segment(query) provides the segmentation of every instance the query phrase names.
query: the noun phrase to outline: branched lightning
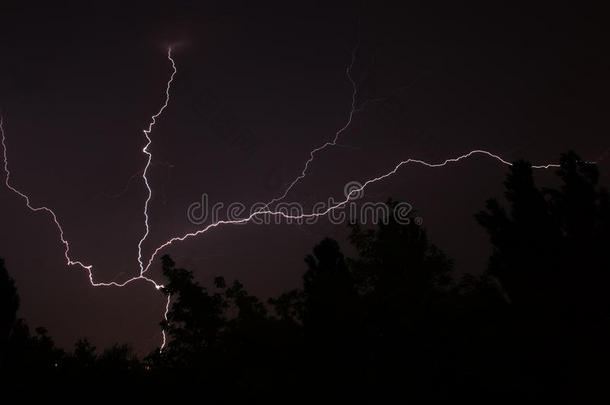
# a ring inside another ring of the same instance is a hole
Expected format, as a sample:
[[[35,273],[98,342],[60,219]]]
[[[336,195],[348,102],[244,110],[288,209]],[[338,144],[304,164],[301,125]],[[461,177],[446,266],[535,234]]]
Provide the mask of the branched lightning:
[[[305,178],[311,164],[314,160],[317,154],[332,146],[341,146],[338,142],[341,135],[349,129],[352,124],[355,115],[363,111],[370,104],[386,101],[397,93],[411,87],[416,81],[415,79],[410,83],[400,87],[391,94],[387,96],[372,98],[365,100],[358,106],[357,100],[359,91],[358,86],[353,77],[352,73],[356,60],[357,53],[359,48],[359,42],[352,52],[350,63],[345,70],[346,76],[351,86],[351,99],[350,110],[345,124],[336,131],[332,140],[326,142],[313,149],[309,153],[309,157],[302,168],[301,173],[290,182],[282,194],[267,202],[263,208],[268,208],[273,204],[283,200],[298,183]]]
[[[300,215],[290,215],[285,212],[281,211],[266,209],[256,211],[248,216],[237,220],[221,220],[210,224],[198,230],[176,237],[169,239],[154,250],[145,268],[144,272],[148,271],[154,259],[160,251],[176,242],[180,242],[193,237],[203,234],[212,229],[222,225],[234,225],[247,223],[259,216],[266,215],[279,216],[285,219],[295,220],[326,216],[329,212],[344,206],[356,195],[370,185],[385,179],[395,174],[401,167],[411,163],[425,166],[431,168],[438,168],[467,159],[475,155],[483,155],[494,159],[505,165],[512,166],[512,163],[491,152],[477,149],[454,158],[449,158],[439,163],[430,163],[422,160],[410,158],[402,161],[395,165],[393,169],[376,177],[367,180],[359,187],[353,188],[347,195],[344,200],[334,204],[321,211],[302,214]],[[558,168],[559,164],[544,164],[540,165],[532,165],[532,168],[539,169]]]
[[[177,72],[176,66],[171,54],[171,48],[168,49],[167,58],[171,63],[173,71],[167,84],[165,94],[165,101],[156,114],[151,117],[151,121],[148,126],[143,132],[147,141],[142,150],[147,156],[146,166],[142,172],[142,177],[148,193],[145,203],[144,210],[145,224],[145,232],[138,244],[138,260],[140,268],[139,275],[120,283],[114,281],[110,282],[95,282],[93,276],[93,266],[85,264],[78,260],[73,260],[70,256],[70,246],[68,241],[64,236],[64,231],[55,212],[46,206],[35,207],[31,204],[30,197],[10,184],[10,171],[8,165],[7,151],[3,117],[0,117],[0,126],[1,142],[3,150],[3,158],[5,175],[5,185],[12,191],[25,200],[27,208],[34,212],[44,211],[50,215],[59,233],[60,240],[64,247],[64,257],[68,266],[78,266],[87,271],[90,284],[95,287],[106,286],[110,286],[123,287],[137,280],[143,280],[152,284],[158,291],[164,286],[157,283],[152,279],[143,275],[144,271],[142,259],[141,248],[142,244],[149,234],[149,222],[148,207],[152,194],[152,190],[149,184],[147,176],[147,172],[152,160],[152,154],[147,150],[152,142],[150,135],[152,128],[156,123],[156,119],[160,116],[167,106],[170,98],[169,93],[174,77]],[[164,317],[167,318],[171,296],[168,295]],[[162,349],[166,341],[165,331],[162,330],[163,340]]]
[[[130,189],[132,182],[136,179],[141,177],[144,171],[143,169],[131,175],[128,179],[121,191],[111,194],[105,192],[101,192],[93,198],[95,199],[103,197],[110,199],[117,199],[125,195]],[[175,166],[169,162],[151,162],[150,165],[152,167],[157,165],[161,165],[165,166],[170,169]]]
[[[283,200],[297,183],[301,181],[305,177],[310,165],[313,161],[316,154],[331,146],[336,146],[340,136],[344,132],[350,127],[355,113],[359,111],[357,108],[357,102],[358,88],[356,83],[352,76],[352,70],[354,66],[359,45],[357,45],[352,52],[351,60],[350,63],[346,69],[346,75],[351,85],[352,90],[351,95],[351,108],[346,123],[339,129],[335,133],[334,138],[313,149],[309,153],[309,157],[304,165],[300,175],[298,176],[292,181],[281,195],[274,198],[267,203],[264,208],[268,208],[272,204]]]
[[[352,54],[351,61],[345,72],[352,86],[351,109],[346,122],[335,134],[333,139],[311,150],[309,156],[300,174],[289,184],[284,193],[268,202],[265,207],[243,218],[235,220],[220,220],[209,224],[200,229],[178,236],[172,237],[154,249],[147,261],[143,259],[142,246],[150,233],[149,218],[149,206],[152,196],[152,190],[147,175],[152,159],[152,155],[149,149],[152,143],[150,135],[157,120],[169,104],[171,85],[177,72],[176,65],[169,47],[167,55],[173,70],[165,89],[165,99],[163,104],[155,115],[153,115],[147,128],[143,130],[146,141],[142,151],[146,156],[146,164],[141,174],[147,193],[143,209],[145,231],[137,246],[137,257],[139,265],[139,274],[123,282],[95,282],[93,275],[93,266],[71,258],[69,241],[64,237],[64,231],[56,214],[53,210],[45,206],[36,207],[32,205],[30,197],[16,188],[11,184],[3,119],[0,115],[0,130],[3,155],[6,187],[24,200],[28,209],[34,212],[43,211],[50,215],[59,233],[59,239],[64,248],[64,257],[68,266],[77,266],[87,271],[90,283],[93,287],[108,286],[123,287],[137,280],[142,280],[154,286],[158,291],[164,287],[145,275],[159,253],[164,249],[175,243],[201,235],[213,229],[223,225],[233,225],[247,223],[259,216],[268,215],[277,216],[291,220],[325,216],[333,210],[343,207],[356,195],[370,185],[383,180],[395,174],[401,168],[409,164],[414,164],[432,168],[440,168],[472,157],[476,155],[482,155],[508,166],[513,164],[498,155],[485,150],[476,149],[462,155],[436,163],[432,163],[417,159],[409,158],[399,162],[390,170],[376,177],[372,177],[364,182],[357,188],[351,190],[344,200],[330,205],[321,211],[306,213],[299,215],[290,215],[285,212],[269,209],[270,205],[285,198],[294,186],[301,180],[306,177],[307,172],[317,153],[331,146],[336,146],[340,136],[350,127],[355,113],[361,110],[365,103],[358,109],[357,104],[358,88],[352,77],[352,71],[356,56],[356,49]],[[536,169],[546,169],[559,167],[559,164],[539,164],[531,166]],[[171,296],[167,293],[164,316],[166,321],[170,308]],[[163,339],[161,349],[166,345],[166,333],[162,330]]]

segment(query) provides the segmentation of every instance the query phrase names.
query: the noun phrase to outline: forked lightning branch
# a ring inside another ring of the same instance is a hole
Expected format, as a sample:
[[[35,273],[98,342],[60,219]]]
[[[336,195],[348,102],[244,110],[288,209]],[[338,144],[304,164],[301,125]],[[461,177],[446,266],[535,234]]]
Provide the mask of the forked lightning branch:
[[[170,102],[171,86],[178,72],[170,47],[166,55],[172,70],[165,87],[163,102],[159,109],[151,118],[148,126],[143,131],[145,142],[142,152],[147,159],[141,177],[147,193],[143,206],[143,234],[137,246],[136,253],[138,268],[134,276],[122,282],[105,282],[94,279],[94,266],[76,258],[71,251],[69,240],[59,218],[52,208],[42,205],[33,204],[30,196],[16,187],[11,182],[7,150],[7,142],[4,125],[4,119],[0,116],[0,130],[3,153],[3,165],[6,187],[23,200],[27,208],[33,212],[43,212],[49,216],[57,228],[60,245],[63,246],[66,265],[79,267],[86,271],[91,285],[95,287],[122,287],[137,281],[141,281],[147,283],[164,294],[166,300],[164,316],[166,320],[172,298],[163,291],[163,285],[146,275],[157,255],[173,244],[202,235],[218,227],[249,223],[266,216],[286,222],[308,224],[307,220],[322,218],[345,206],[351,201],[363,193],[366,187],[394,175],[405,165],[419,165],[434,169],[456,164],[475,156],[483,156],[508,166],[513,164],[498,155],[486,150],[475,149],[463,154],[435,163],[413,158],[408,158],[397,163],[385,172],[361,182],[344,193],[346,198],[336,201],[332,200],[318,209],[307,212],[292,212],[275,207],[274,205],[284,200],[292,189],[307,176],[308,169],[315,160],[315,156],[329,147],[336,146],[340,136],[346,132],[352,123],[354,115],[361,110],[366,103],[357,106],[358,87],[351,74],[355,59],[355,51],[345,72],[352,86],[351,107],[346,123],[334,134],[333,138],[310,151],[301,171],[282,193],[242,217],[221,219],[215,218],[205,226],[191,232],[171,237],[155,248],[146,259],[142,247],[150,233],[149,220],[150,216],[149,207],[153,192],[149,182],[148,173],[153,157],[149,150],[154,138],[152,134],[155,125]],[[559,164],[533,164],[534,169],[546,169],[559,167]],[[162,331],[161,350],[166,345],[165,331]]]

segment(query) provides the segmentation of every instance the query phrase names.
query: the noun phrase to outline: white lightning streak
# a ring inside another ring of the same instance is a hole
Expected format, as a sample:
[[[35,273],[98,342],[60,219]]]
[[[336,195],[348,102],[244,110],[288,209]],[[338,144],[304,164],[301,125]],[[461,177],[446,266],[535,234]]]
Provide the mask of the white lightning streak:
[[[64,245],[64,257],[68,266],[78,266],[87,271],[90,284],[95,287],[108,286],[123,287],[135,281],[140,280],[150,283],[159,291],[164,286],[157,283],[152,279],[144,276],[144,270],[141,250],[141,246],[149,234],[149,222],[148,207],[152,194],[152,190],[149,184],[147,176],[147,172],[152,160],[152,154],[147,150],[152,142],[150,135],[152,128],[156,123],[156,119],[160,116],[167,106],[170,98],[169,93],[174,77],[177,72],[175,63],[171,56],[171,48],[168,49],[167,57],[171,63],[173,71],[167,84],[165,94],[165,101],[156,114],[151,117],[151,121],[148,126],[143,132],[147,142],[142,150],[147,156],[147,161],[144,169],[142,175],[148,193],[144,208],[145,226],[146,229],[144,235],[138,244],[138,260],[140,267],[140,272],[138,276],[129,279],[121,283],[115,282],[95,282],[93,276],[93,266],[85,264],[79,260],[75,260],[70,257],[70,246],[68,241],[64,236],[64,231],[54,211],[46,206],[35,207],[31,204],[30,197],[10,184],[10,171],[8,165],[7,151],[3,117],[0,116],[0,126],[1,142],[3,150],[3,158],[5,175],[5,184],[7,188],[25,200],[27,208],[34,212],[45,212],[50,215],[59,233],[60,242]],[[170,297],[168,296],[164,317],[167,321]],[[165,331],[162,331],[163,339],[162,350],[165,345],[166,341]]]
[[[170,99],[170,95],[169,93],[172,83],[177,72],[175,62],[172,58],[171,53],[171,46],[168,50],[167,57],[171,63],[173,71],[167,84],[165,94],[166,98],[164,103],[156,114],[152,116],[151,121],[147,129],[143,130],[147,143],[141,151],[147,155],[147,162],[142,175],[146,187],[148,192],[144,207],[145,227],[146,229],[144,234],[138,244],[138,260],[140,268],[140,276],[142,276],[144,272],[142,257],[142,245],[149,234],[149,219],[148,208],[152,195],[152,190],[148,182],[147,173],[149,167],[152,159],[152,155],[148,150],[148,149],[152,142],[150,135],[152,128],[156,123],[156,120],[162,113],[168,105]]]
[[[168,240],[157,247],[153,252],[145,265],[142,255],[142,245],[150,233],[148,207],[153,194],[147,176],[152,159],[152,155],[148,149],[152,142],[150,135],[156,122],[168,105],[170,100],[170,88],[176,74],[177,70],[169,47],[167,57],[171,63],[173,71],[165,88],[165,101],[156,114],[152,116],[149,125],[143,132],[147,142],[141,151],[147,155],[146,164],[142,173],[142,178],[147,190],[147,196],[144,206],[145,232],[138,244],[139,275],[131,278],[121,283],[115,282],[95,282],[93,278],[93,266],[71,258],[69,241],[64,237],[64,231],[54,211],[46,206],[35,207],[31,203],[29,196],[14,187],[10,181],[10,173],[8,163],[6,141],[3,119],[0,115],[0,130],[3,155],[6,187],[24,200],[28,209],[34,212],[45,212],[50,215],[59,233],[59,238],[64,248],[64,257],[68,266],[78,266],[87,271],[90,283],[93,287],[106,286],[122,287],[138,280],[142,280],[153,285],[158,290],[163,289],[162,285],[144,275],[149,269],[153,261],[160,251],[173,244],[203,234],[212,229],[222,225],[230,225],[247,223],[257,216],[266,215],[280,216],[286,219],[300,219],[325,216],[330,212],[343,206],[356,194],[363,190],[368,186],[392,176],[403,166],[409,164],[417,164],[432,168],[437,168],[469,158],[475,155],[484,155],[505,165],[512,166],[510,162],[495,154],[488,151],[476,149],[454,158],[450,158],[438,163],[430,163],[422,160],[410,158],[397,163],[392,170],[366,181],[359,187],[351,190],[344,200],[328,207],[323,211],[297,215],[289,215],[284,212],[269,209],[269,205],[286,197],[289,192],[306,174],[310,164],[313,160],[315,155],[328,147],[337,145],[340,135],[348,129],[352,122],[354,114],[360,110],[356,108],[357,86],[351,75],[355,59],[356,51],[352,52],[352,60],[346,71],[348,79],[352,85],[352,98],[351,109],[346,124],[337,131],[332,141],[327,142],[311,151],[309,156],[300,175],[292,182],[282,195],[273,199],[261,210],[255,212],[244,218],[236,220],[223,220],[212,223],[198,230]],[[557,164],[541,164],[531,166],[536,169],[546,169],[560,166]],[[167,322],[171,298],[168,293],[165,307],[164,318]],[[162,330],[163,339],[161,349],[166,346],[166,332]]]
[[[348,129],[352,122],[354,114],[359,111],[356,106],[358,91],[357,85],[351,74],[356,58],[358,46],[355,47],[352,53],[351,61],[346,70],[346,75],[352,87],[351,100],[351,108],[346,122],[340,129],[336,131],[334,138],[330,141],[328,141],[310,151],[309,158],[305,163],[300,175],[293,180],[285,190],[283,194],[270,200],[265,206],[265,208],[274,203],[282,200],[286,197],[293,187],[305,177],[308,170],[309,166],[313,161],[316,154],[331,146],[336,146],[340,135]]]
[[[343,201],[330,206],[325,210],[320,212],[297,215],[289,215],[281,211],[275,211],[268,209],[262,210],[258,210],[248,216],[241,219],[233,220],[221,220],[210,224],[196,231],[188,233],[178,237],[174,237],[168,240],[155,249],[146,266],[144,272],[148,270],[157,254],[162,250],[176,242],[182,241],[202,234],[221,225],[232,225],[248,223],[254,218],[261,215],[272,215],[281,217],[292,220],[319,217],[326,215],[330,212],[345,205],[353,196],[362,191],[369,185],[385,179],[393,175],[403,166],[412,163],[422,165],[426,167],[433,168],[443,167],[451,163],[455,163],[478,154],[484,155],[494,159],[505,165],[512,166],[511,162],[507,161],[498,155],[488,151],[476,149],[454,158],[449,158],[440,163],[430,163],[422,160],[410,158],[399,162],[393,169],[377,177],[372,178],[364,182],[360,187],[352,189]],[[532,165],[532,168],[539,169],[559,168],[560,164],[544,164],[540,165]]]

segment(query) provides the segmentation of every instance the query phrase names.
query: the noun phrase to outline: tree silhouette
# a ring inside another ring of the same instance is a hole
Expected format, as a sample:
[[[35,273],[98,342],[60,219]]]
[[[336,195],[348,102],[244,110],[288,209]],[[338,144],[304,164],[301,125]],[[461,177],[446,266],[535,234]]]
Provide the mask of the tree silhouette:
[[[78,365],[78,369],[83,370],[89,369],[93,368],[97,359],[96,351],[96,347],[93,345],[86,339],[80,339],[75,343],[73,355],[74,359]]]
[[[169,281],[162,291],[172,296],[173,302],[167,316],[168,322],[161,323],[170,339],[165,352],[165,358],[171,361],[171,367],[190,367],[206,362],[205,355],[211,355],[218,344],[219,337],[225,324],[224,313],[228,305],[220,293],[209,294],[206,289],[193,280],[193,272],[180,268],[176,268],[174,263],[169,256],[163,256],[162,261],[163,273]],[[225,287],[224,279],[218,277],[215,281],[216,287],[221,288]]]
[[[598,338],[602,336],[608,337],[608,322],[610,315],[610,296],[607,291],[610,274],[610,258],[606,252],[610,239],[610,208],[607,191],[599,186],[599,175],[595,165],[583,162],[575,153],[571,152],[561,156],[558,175],[562,183],[558,189],[539,189],[535,186],[530,163],[517,161],[512,167],[505,183],[509,210],[504,209],[496,199],[487,201],[487,210],[477,214],[477,220],[488,232],[494,249],[489,264],[488,274],[499,281],[514,313],[513,326],[517,332],[512,350],[526,354],[527,369],[534,374],[539,384],[573,391],[587,380],[595,379],[594,370],[602,364],[590,359],[597,357],[606,357],[608,351]]]
[[[279,321],[268,316],[266,307],[259,299],[249,294],[237,280],[228,287],[223,277],[215,277],[213,293],[194,280],[192,272],[177,267],[168,255],[162,258],[164,274],[168,279],[163,291],[172,296],[172,303],[167,315],[167,321],[162,322],[168,336],[168,344],[161,354],[152,354],[148,359],[154,370],[171,370],[170,381],[203,381],[219,397],[223,396],[224,400],[236,400],[255,395],[270,388],[268,380],[284,378],[279,372],[272,375],[272,370],[280,370],[291,357],[282,355],[282,346],[292,346],[284,340],[285,330],[291,331]]]
[[[392,213],[385,224],[382,220],[374,229],[364,229],[358,224],[353,225],[350,240],[359,254],[355,259],[349,260],[363,304],[364,346],[368,352],[369,362],[366,366],[366,371],[372,379],[373,393],[380,390],[387,393],[388,399],[402,390],[409,389],[411,398],[429,396],[430,381],[438,379],[437,373],[440,369],[436,360],[441,356],[446,345],[437,329],[438,309],[451,284],[452,263],[438,248],[428,242],[426,231],[415,223],[412,215],[409,221],[397,221]],[[390,212],[394,213],[397,202],[390,200],[386,203]]]
[[[410,369],[414,375],[423,373],[424,357],[433,355],[437,348],[428,349],[428,330],[421,329],[430,319],[432,303],[446,293],[451,283],[451,262],[435,247],[428,243],[426,232],[413,221],[399,221],[391,214],[386,223],[382,222],[372,229],[365,229],[357,224],[352,226],[350,239],[358,254],[355,259],[345,259],[336,241],[329,239],[322,240],[306,258],[307,270],[303,277],[303,288],[286,293],[270,301],[281,319],[290,319],[302,328],[304,339],[303,349],[307,354],[303,365],[312,374],[303,381],[309,389],[320,394],[331,392],[356,401],[378,398],[381,392],[390,397],[397,390],[405,389],[405,384],[412,385],[412,395],[417,397],[424,388],[406,382]],[[390,200],[387,204],[388,211],[393,213],[397,202]],[[415,365],[412,361],[417,357],[423,358]],[[415,339],[415,331],[421,335]]]
[[[19,296],[18,296],[14,281],[9,275],[4,264],[4,260],[0,257],[0,344],[0,371],[2,369],[5,359],[9,339],[17,318],[17,311],[19,307]]]
[[[578,318],[601,319],[609,315],[610,296],[604,293],[610,279],[610,257],[604,252],[610,241],[610,208],[607,191],[598,185],[598,172],[595,166],[584,162],[573,153],[567,153],[560,158],[561,167],[557,173],[563,183],[559,190],[547,189],[540,190],[535,187],[530,163],[518,162],[513,166],[506,182],[506,198],[510,205],[508,213],[495,199],[487,201],[487,210],[476,215],[479,223],[487,229],[494,249],[490,262],[489,273],[498,278],[511,301],[536,316],[559,317],[572,320]]]

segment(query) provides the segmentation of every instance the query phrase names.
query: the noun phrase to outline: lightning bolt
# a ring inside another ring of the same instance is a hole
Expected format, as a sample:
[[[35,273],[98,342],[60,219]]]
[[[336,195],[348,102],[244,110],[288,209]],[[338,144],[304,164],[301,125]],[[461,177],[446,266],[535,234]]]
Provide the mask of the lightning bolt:
[[[60,241],[64,248],[64,257],[68,266],[76,266],[86,270],[91,285],[95,287],[107,286],[123,287],[135,281],[142,280],[154,286],[158,291],[164,287],[145,275],[156,257],[163,250],[171,245],[203,234],[215,228],[225,225],[232,225],[248,223],[257,216],[270,215],[292,220],[319,217],[323,217],[333,210],[343,207],[356,195],[370,185],[381,181],[395,174],[402,167],[411,164],[424,166],[430,168],[439,168],[458,163],[477,155],[481,155],[492,159],[504,165],[510,166],[513,164],[498,155],[485,150],[476,149],[459,156],[435,163],[427,162],[423,160],[411,158],[398,162],[391,170],[366,180],[360,187],[352,189],[343,200],[328,206],[324,211],[306,213],[299,215],[289,215],[285,212],[269,209],[270,204],[282,200],[299,181],[306,177],[309,166],[320,151],[332,146],[336,146],[340,136],[350,127],[355,113],[361,110],[365,103],[357,109],[357,86],[351,75],[357,53],[354,49],[351,61],[345,72],[352,86],[351,109],[346,122],[335,134],[334,138],[310,151],[309,156],[300,174],[289,185],[283,194],[272,199],[264,208],[253,213],[246,217],[235,220],[219,220],[195,231],[172,237],[154,249],[147,261],[143,259],[142,246],[150,233],[149,218],[149,206],[152,196],[152,190],[147,175],[152,159],[152,155],[149,149],[152,143],[150,135],[155,124],[170,102],[170,93],[171,85],[177,72],[176,65],[169,47],[167,57],[171,64],[173,71],[166,85],[164,102],[156,114],[152,116],[148,127],[143,130],[146,141],[142,151],[146,156],[146,164],[141,175],[147,191],[147,195],[144,205],[144,223],[145,231],[137,246],[137,257],[139,265],[139,274],[123,282],[95,282],[93,275],[93,266],[71,258],[70,251],[70,244],[64,235],[64,231],[56,214],[51,208],[44,206],[36,207],[32,205],[30,197],[11,184],[7,153],[6,139],[3,119],[0,115],[0,130],[6,187],[24,200],[28,209],[34,212],[45,212],[51,217],[58,231]],[[559,168],[559,164],[539,164],[531,167],[538,169]],[[167,295],[164,316],[166,321],[170,309],[171,295]],[[162,330],[162,341],[161,350],[166,346],[166,332]]]
[[[350,127],[355,113],[359,111],[356,106],[357,102],[358,89],[355,81],[352,76],[352,70],[355,63],[358,45],[352,50],[352,55],[350,63],[346,69],[346,75],[351,85],[352,90],[351,97],[351,108],[346,123],[339,129],[335,133],[334,138],[330,141],[328,141],[310,151],[308,160],[305,163],[300,175],[293,180],[281,195],[270,200],[265,206],[265,208],[274,203],[282,200],[286,197],[293,187],[305,177],[310,165],[313,161],[316,154],[332,146],[336,146],[340,136],[344,132]]]
[[[152,142],[150,135],[157,120],[169,104],[171,85],[177,72],[175,62],[171,55],[172,49],[168,48],[167,58],[171,63],[173,71],[166,86],[164,103],[155,115],[153,115],[147,128],[143,130],[144,135],[146,139],[146,143],[142,150],[147,156],[146,164],[142,173],[142,177],[147,190],[147,196],[144,207],[145,227],[145,232],[138,244],[138,259],[140,270],[139,275],[120,283],[114,281],[110,282],[96,282],[93,277],[93,266],[86,264],[79,260],[75,260],[70,257],[70,245],[68,241],[64,236],[64,231],[56,214],[53,210],[45,206],[36,207],[31,204],[30,197],[10,184],[10,171],[8,165],[6,138],[4,127],[4,119],[0,115],[0,126],[1,142],[3,150],[3,166],[5,173],[5,184],[7,188],[25,200],[27,208],[34,212],[44,212],[50,215],[58,231],[61,243],[64,247],[64,257],[68,266],[77,266],[87,271],[88,277],[91,285],[95,287],[107,286],[123,287],[137,280],[143,280],[151,284],[158,290],[162,289],[163,285],[157,283],[152,279],[144,276],[144,270],[142,258],[142,244],[150,233],[148,208],[152,195],[152,191],[147,176],[152,159],[152,154],[147,150]],[[167,317],[171,296],[168,294],[164,317],[167,321]],[[165,331],[162,329],[163,342],[161,349],[165,346],[166,340]]]
[[[355,115],[365,110],[367,106],[371,104],[385,101],[400,92],[413,86],[417,79],[406,85],[401,86],[395,90],[389,95],[381,97],[371,98],[363,101],[358,108],[357,101],[359,90],[357,84],[352,75],[360,43],[358,42],[352,52],[350,62],[345,71],[346,76],[351,86],[351,99],[350,110],[345,124],[336,131],[332,140],[326,142],[313,149],[309,153],[309,157],[306,161],[299,175],[292,180],[282,194],[274,198],[265,204],[263,209],[267,208],[271,205],[285,199],[291,190],[302,180],[306,177],[310,164],[315,160],[315,156],[329,147],[339,146],[338,142],[341,135],[348,130],[351,126]]]
[[[152,142],[150,135],[153,127],[156,123],[156,119],[160,116],[169,104],[170,96],[170,91],[171,85],[177,72],[176,64],[171,55],[172,48],[168,48],[167,58],[171,63],[173,71],[168,82],[167,82],[165,94],[165,101],[156,114],[152,116],[151,121],[148,126],[143,132],[147,142],[142,151],[143,153],[147,155],[147,161],[142,176],[145,185],[148,192],[144,207],[145,227],[145,232],[138,244],[138,259],[140,270],[140,276],[142,276],[144,272],[144,267],[142,259],[142,244],[150,233],[148,207],[152,196],[152,191],[147,177],[147,173],[151,163],[152,155],[148,150],[148,149]]]

